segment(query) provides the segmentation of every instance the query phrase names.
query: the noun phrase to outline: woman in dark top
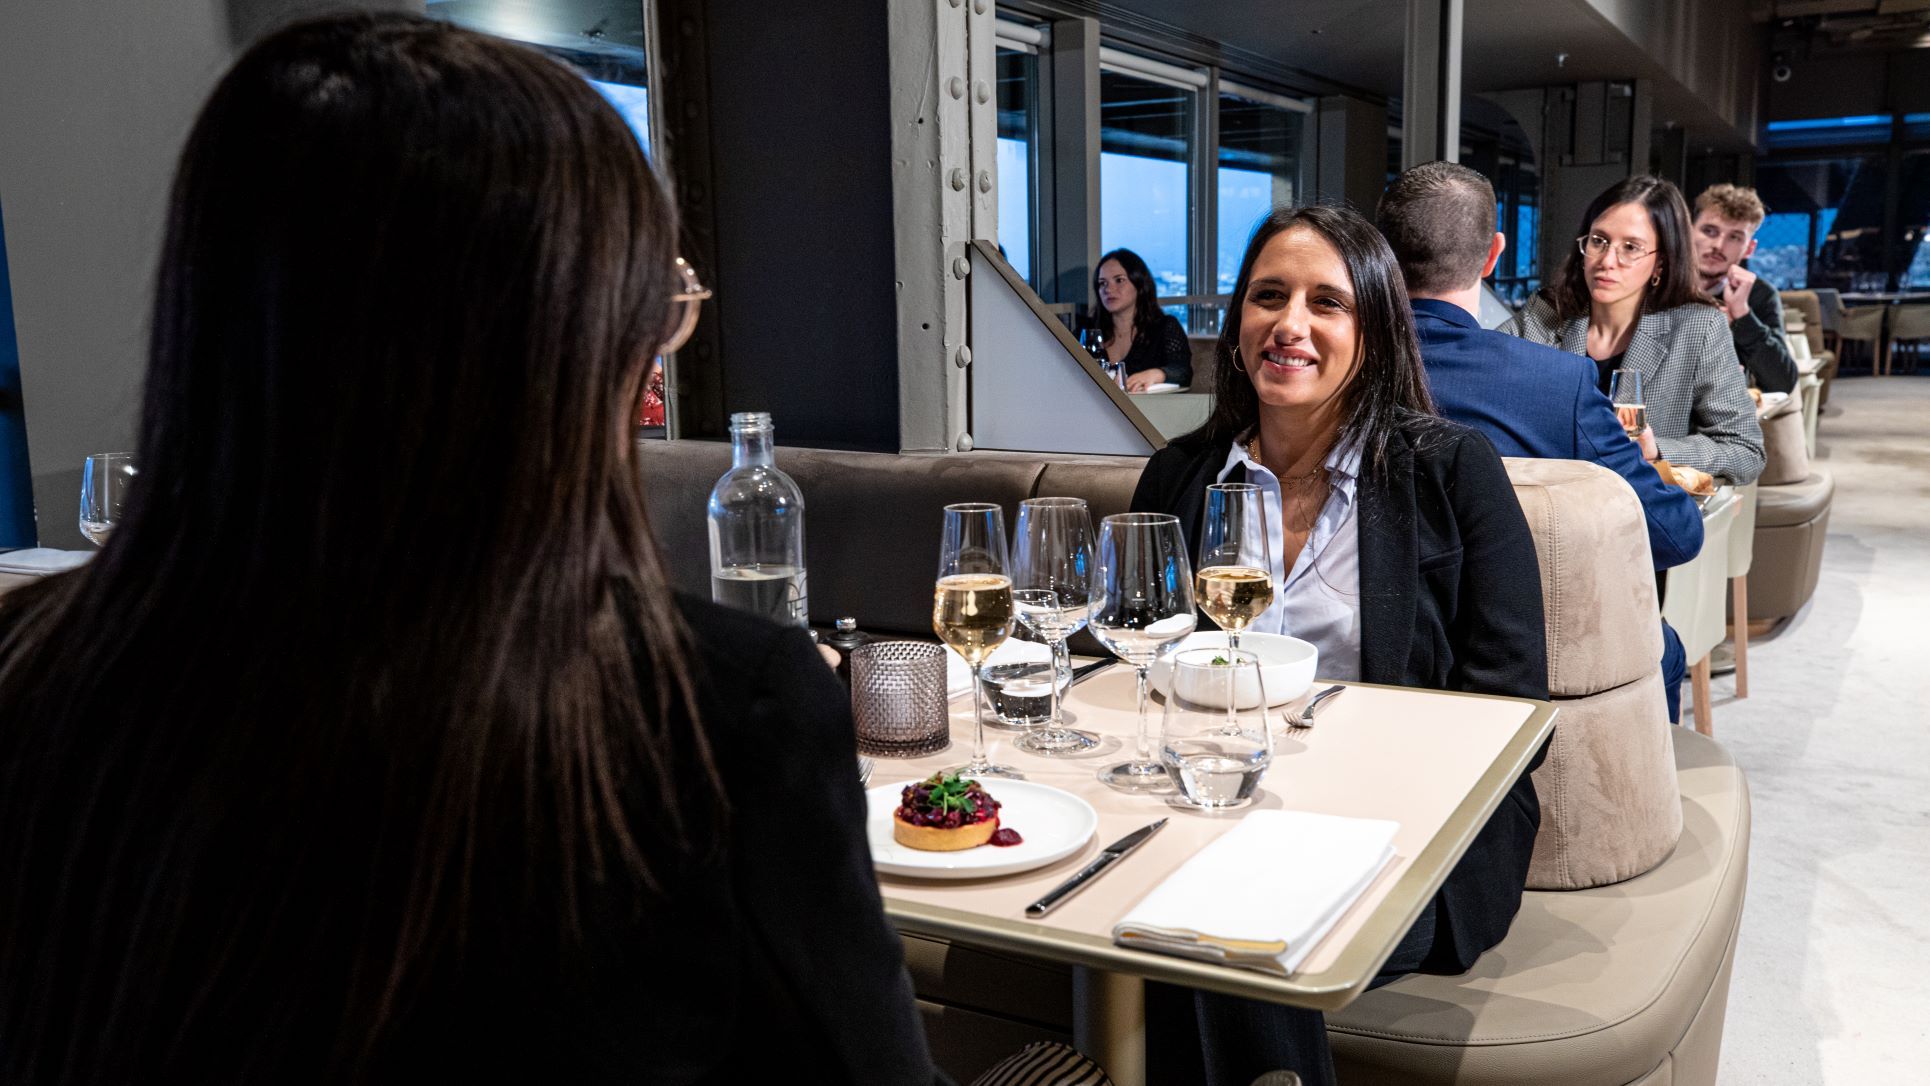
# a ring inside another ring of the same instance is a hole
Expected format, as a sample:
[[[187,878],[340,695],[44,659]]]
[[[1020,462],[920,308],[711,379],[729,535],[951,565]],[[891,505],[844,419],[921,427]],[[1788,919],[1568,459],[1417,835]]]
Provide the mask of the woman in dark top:
[[[1101,311],[1098,320],[1108,361],[1122,366],[1128,392],[1142,392],[1157,384],[1168,383],[1184,387],[1192,383],[1191,346],[1179,321],[1158,308],[1155,283],[1145,262],[1133,251],[1121,248],[1107,253],[1101,260],[1095,278],[1095,292]]]
[[[91,564],[0,600],[0,1082],[404,1080],[745,1082],[768,1078],[775,1061],[813,1080],[897,1084],[934,1078],[897,939],[884,920],[866,846],[848,701],[803,634],[671,595],[641,509],[632,431],[651,358],[669,346],[688,292],[674,263],[675,217],[624,122],[577,74],[537,53],[419,18],[361,13],[297,25],[252,48],[221,82],[191,133],[174,189],[159,275],[138,456],[142,477],[118,529]]]
[[[1219,346],[1217,404],[1207,424],[1152,456],[1134,494],[1132,509],[1176,514],[1196,548],[1206,486],[1214,481],[1255,482],[1274,497],[1275,608],[1286,608],[1286,630],[1314,629],[1325,677],[1531,698],[1547,697],[1542,595],[1533,541],[1502,464],[1485,437],[1433,415],[1402,279],[1391,251],[1373,226],[1350,209],[1310,207],[1276,211],[1262,223],[1248,246]],[[1408,971],[1459,973],[1504,936],[1519,905],[1540,815],[1533,782],[1525,771],[1384,969],[1383,981]],[[1197,992],[1192,1003],[1209,1083],[1246,1083],[1269,1068],[1289,1067],[1313,1085],[1334,1080],[1319,1014]]]

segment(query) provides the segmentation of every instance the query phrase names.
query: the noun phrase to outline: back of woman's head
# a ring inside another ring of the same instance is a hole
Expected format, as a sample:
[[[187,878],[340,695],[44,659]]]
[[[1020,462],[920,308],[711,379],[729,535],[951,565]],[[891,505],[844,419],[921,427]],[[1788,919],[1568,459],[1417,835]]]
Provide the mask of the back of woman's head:
[[[1382,470],[1388,440],[1395,430],[1434,415],[1417,342],[1406,287],[1395,256],[1382,234],[1359,213],[1345,206],[1278,207],[1256,226],[1245,251],[1219,339],[1214,414],[1183,441],[1222,443],[1239,437],[1255,426],[1261,400],[1238,352],[1244,308],[1255,264],[1270,241],[1294,229],[1312,230],[1336,250],[1348,271],[1353,297],[1358,367],[1341,395],[1339,444],[1360,443],[1370,472]]]
[[[1577,239],[1588,236],[1595,222],[1614,207],[1632,203],[1644,208],[1654,233],[1657,263],[1642,298],[1642,312],[1661,312],[1688,304],[1715,305],[1714,299],[1701,289],[1695,270],[1691,236],[1691,217],[1681,192],[1671,181],[1650,175],[1636,175],[1610,186],[1589,204],[1576,231]],[[1587,262],[1576,245],[1571,242],[1551,291],[1559,317],[1564,320],[1588,315],[1592,310],[1587,278]]]
[[[302,23],[259,42],[223,78],[191,132],[176,179],[159,273],[138,457],[141,481],[113,538],[88,569],[18,594],[0,613],[0,886],[0,1079],[166,1077],[168,1066],[214,1078],[290,1058],[311,1067],[364,1067],[436,978],[511,912],[535,918],[530,940],[570,939],[582,889],[595,884],[647,898],[722,817],[714,770],[690,712],[681,630],[643,521],[630,430],[648,363],[671,320],[675,218],[624,123],[578,75],[535,52],[422,19],[363,13]]]

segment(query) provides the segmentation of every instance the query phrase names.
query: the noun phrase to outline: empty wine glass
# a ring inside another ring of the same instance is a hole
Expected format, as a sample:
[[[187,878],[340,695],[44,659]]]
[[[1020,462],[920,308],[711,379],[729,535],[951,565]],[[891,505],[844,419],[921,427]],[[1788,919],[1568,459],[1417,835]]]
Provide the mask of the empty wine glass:
[[[1160,758],[1178,791],[1173,803],[1211,810],[1225,810],[1247,805],[1272,758],[1272,739],[1266,717],[1266,700],[1258,658],[1250,653],[1227,649],[1204,648],[1179,652],[1172,661],[1172,683],[1166,696],[1160,736]]]
[[[1129,513],[1105,517],[1101,524],[1091,596],[1090,628],[1103,645],[1137,671],[1138,732],[1135,758],[1101,771],[1100,780],[1120,790],[1141,792],[1169,790],[1172,786],[1163,764],[1154,757],[1148,726],[1148,672],[1152,663],[1169,652],[1194,629],[1197,620],[1190,563],[1177,517],[1164,514]]]
[[[1647,426],[1645,404],[1640,373],[1634,370],[1622,369],[1613,372],[1610,381],[1610,399],[1627,437],[1636,441]]]
[[[968,764],[945,771],[973,777],[1022,777],[1017,770],[990,762],[986,748],[980,676],[984,662],[1010,635],[1013,622],[1012,582],[1008,573],[1007,546],[1001,507],[992,504],[966,503],[946,506],[941,552],[934,598],[933,623],[937,636],[961,655],[971,668],[974,730],[973,752]]]
[[[1020,506],[1015,531],[1013,562],[1014,601],[1019,620],[1050,646],[1053,655],[1049,672],[1050,718],[1043,728],[1028,732],[1017,741],[1022,749],[1045,755],[1060,755],[1089,749],[1097,744],[1097,737],[1065,727],[1060,692],[1061,675],[1070,676],[1070,660],[1065,641],[1087,623],[1093,555],[1092,529],[1086,502],[1075,498],[1050,497],[1026,500]]]
[[[1274,596],[1265,491],[1257,485],[1242,483],[1218,483],[1207,486],[1201,534],[1200,565],[1196,578],[1200,608],[1226,632],[1230,649],[1238,650],[1240,633],[1269,608]]]
[[[132,453],[103,453],[86,456],[84,463],[78,520],[81,533],[97,546],[105,546],[121,516],[126,494],[136,474]]]

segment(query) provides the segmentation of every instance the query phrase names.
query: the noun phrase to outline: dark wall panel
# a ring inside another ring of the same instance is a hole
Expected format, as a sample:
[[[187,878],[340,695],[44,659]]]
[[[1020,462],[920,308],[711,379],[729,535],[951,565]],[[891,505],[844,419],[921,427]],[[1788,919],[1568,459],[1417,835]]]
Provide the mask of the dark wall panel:
[[[887,0],[843,0],[834,4],[772,4],[765,0],[714,0],[705,6],[709,158],[720,364],[725,411],[770,410],[781,442],[896,452],[899,444]]]

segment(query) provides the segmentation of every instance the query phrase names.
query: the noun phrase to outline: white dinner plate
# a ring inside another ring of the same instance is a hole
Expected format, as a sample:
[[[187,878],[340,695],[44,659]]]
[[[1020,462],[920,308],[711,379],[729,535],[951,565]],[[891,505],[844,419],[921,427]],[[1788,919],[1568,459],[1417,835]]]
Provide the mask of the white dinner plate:
[[[981,878],[1021,872],[1049,864],[1077,852],[1095,835],[1098,818],[1088,802],[1061,789],[1026,781],[991,779],[983,783],[1000,805],[1000,825],[1020,833],[1022,844],[1006,847],[987,845],[955,852],[938,852],[912,849],[895,842],[892,831],[893,813],[900,804],[904,787],[912,781],[902,781],[868,789],[867,834],[875,866],[880,873],[931,879]]]
[[[1138,395],[1175,393],[1182,390],[1183,386],[1168,382],[1161,382],[1150,386],[1134,394]]]

